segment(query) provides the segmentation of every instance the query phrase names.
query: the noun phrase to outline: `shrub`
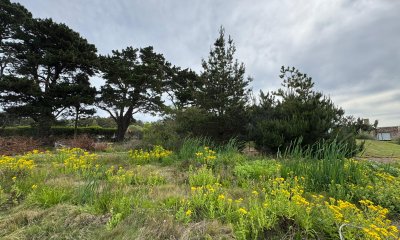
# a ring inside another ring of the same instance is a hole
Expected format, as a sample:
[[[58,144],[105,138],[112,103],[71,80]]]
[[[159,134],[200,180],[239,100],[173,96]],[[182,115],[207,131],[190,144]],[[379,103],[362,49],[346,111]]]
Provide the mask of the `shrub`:
[[[16,155],[25,153],[31,151],[35,149],[39,149],[41,145],[41,141],[32,138],[24,137],[19,137],[16,136],[12,137],[0,137],[0,156],[3,155]]]
[[[89,136],[85,134],[81,135],[79,135],[75,138],[63,140],[61,142],[66,146],[68,146],[68,148],[78,148],[91,151],[92,150],[94,150],[95,144],[95,140]]]
[[[177,134],[176,129],[176,122],[166,119],[164,120],[152,123],[146,123],[143,128],[143,145],[148,146],[160,145],[168,149],[175,150],[179,149],[182,143],[182,137]]]
[[[263,178],[266,179],[272,178],[280,176],[280,171],[281,165],[274,160],[257,160],[255,161],[246,163],[235,166],[233,171],[234,175],[238,178],[239,183],[243,183],[249,180],[258,180]]]
[[[92,136],[103,136],[106,138],[111,139],[114,134],[115,134],[116,130],[115,128],[104,128],[97,126],[92,126],[90,127],[78,127],[76,132],[80,135],[85,134]],[[29,126],[20,126],[16,127],[7,127],[3,129],[0,129],[0,136],[24,136],[31,137],[36,135],[36,129]],[[74,136],[74,127],[58,126],[53,126],[51,129],[51,133],[55,136],[59,137],[61,136],[65,137]]]
[[[143,136],[144,128],[142,126],[136,125],[130,125],[128,128],[127,132],[125,137],[128,138],[132,138],[141,140],[142,138],[143,140]]]
[[[162,176],[157,173],[145,173],[140,171],[140,167],[135,170],[127,170],[122,167],[117,167],[111,166],[106,172],[107,181],[115,183],[119,186],[123,186],[128,184],[135,185],[148,185],[152,186],[164,184],[166,183],[166,179]]]
[[[201,186],[212,185],[219,182],[219,177],[215,177],[212,170],[206,167],[208,166],[204,165],[200,168],[195,170],[192,166],[189,169],[189,182],[190,186],[196,187],[197,186]]]
[[[356,139],[367,140],[375,140],[375,137],[367,133],[360,133],[356,135]]]
[[[81,134],[83,135],[79,135],[75,138],[60,140],[61,143],[69,148],[78,148],[90,151],[104,151],[108,148],[108,144],[104,142],[97,142],[95,138],[92,136],[85,134]]]

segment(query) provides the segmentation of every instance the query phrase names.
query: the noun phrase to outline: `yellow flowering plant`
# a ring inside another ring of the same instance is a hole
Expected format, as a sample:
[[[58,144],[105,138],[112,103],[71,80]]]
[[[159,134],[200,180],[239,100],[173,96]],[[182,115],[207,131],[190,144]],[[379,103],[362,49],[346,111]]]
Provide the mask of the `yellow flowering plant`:
[[[200,163],[207,164],[205,165],[211,166],[215,165],[215,162],[217,158],[216,152],[208,147],[207,146],[195,153],[196,161]]]
[[[143,149],[135,150],[131,150],[129,151],[129,155],[132,160],[134,164],[147,164],[153,162],[160,162],[165,158],[166,158],[172,154],[172,151],[167,150],[162,147],[163,146],[155,145],[152,150],[148,151],[144,151]]]

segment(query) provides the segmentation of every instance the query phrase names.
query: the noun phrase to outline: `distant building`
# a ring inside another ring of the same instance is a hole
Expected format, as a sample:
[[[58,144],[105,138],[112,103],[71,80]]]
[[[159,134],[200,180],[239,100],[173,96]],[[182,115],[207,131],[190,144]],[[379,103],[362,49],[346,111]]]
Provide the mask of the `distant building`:
[[[395,139],[400,138],[400,126],[395,126],[391,127],[378,127],[376,131],[376,139],[379,140],[387,140],[387,141]]]

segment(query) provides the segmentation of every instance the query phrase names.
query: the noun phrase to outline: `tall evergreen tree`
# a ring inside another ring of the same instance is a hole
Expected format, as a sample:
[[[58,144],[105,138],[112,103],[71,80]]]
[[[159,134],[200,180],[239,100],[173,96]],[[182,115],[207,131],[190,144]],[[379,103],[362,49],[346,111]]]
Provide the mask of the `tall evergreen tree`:
[[[90,76],[94,74],[94,67],[97,61],[96,49],[94,45],[90,44],[77,33],[72,30],[65,25],[56,23],[49,19],[33,19],[24,23],[20,28],[12,37],[15,40],[10,43],[11,51],[15,52],[10,73],[0,79],[0,88],[3,92],[0,96],[0,102],[7,112],[13,113],[22,116],[30,117],[37,123],[39,136],[44,136],[49,135],[51,125],[57,117],[66,109],[71,106],[68,98],[72,96],[75,90],[68,87],[71,84],[78,84],[76,76],[81,74]]]
[[[25,22],[32,20],[32,15],[28,10],[18,3],[12,3],[8,0],[0,0],[0,78],[4,75],[6,70],[9,69],[12,63],[15,56],[15,51],[9,46],[15,39],[15,35],[17,31],[21,31],[23,26]]]
[[[198,79],[193,92],[193,107],[178,114],[177,119],[182,121],[181,126],[185,126],[188,131],[195,135],[205,135],[212,138],[217,141],[225,141],[230,138],[244,135],[247,122],[246,107],[248,101],[250,90],[248,86],[251,81],[251,78],[245,78],[245,65],[234,58],[236,48],[230,35],[227,40],[225,34],[225,30],[221,27],[219,31],[219,35],[210,51],[209,56],[207,60],[203,59],[202,64],[203,69]]]
[[[201,86],[195,94],[196,102],[197,106],[207,111],[215,116],[223,116],[232,109],[243,109],[248,100],[249,89],[247,88],[252,79],[248,78],[245,78],[245,66],[236,59],[234,59],[236,48],[231,37],[226,40],[224,27],[221,27],[219,31],[219,36],[216,40],[213,47],[210,52],[207,61],[203,59],[202,64],[203,70],[200,76]]]
[[[101,87],[101,94],[98,99],[98,106],[109,113],[116,123],[117,127],[116,140],[121,142],[129,125],[134,119],[132,115],[138,112],[149,112],[153,113],[160,110],[162,105],[161,95],[163,87],[163,81],[166,77],[166,68],[169,68],[169,63],[166,62],[162,54],[158,54],[154,52],[152,47],[138,49],[128,47],[122,51],[114,50],[111,55],[101,57],[101,70],[103,73],[103,77],[106,81],[105,85]]]

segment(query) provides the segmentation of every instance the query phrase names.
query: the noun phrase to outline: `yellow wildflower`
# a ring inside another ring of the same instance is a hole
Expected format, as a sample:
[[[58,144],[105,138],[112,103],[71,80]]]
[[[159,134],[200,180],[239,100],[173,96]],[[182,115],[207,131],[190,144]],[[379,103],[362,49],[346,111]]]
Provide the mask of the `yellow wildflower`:
[[[246,209],[244,208],[239,208],[238,212],[239,210],[239,214],[240,212],[243,216],[244,215],[248,213]]]
[[[190,209],[186,211],[185,215],[187,216],[191,216],[192,212]]]
[[[234,201],[237,203],[240,204],[243,200],[244,199],[240,198]]]

